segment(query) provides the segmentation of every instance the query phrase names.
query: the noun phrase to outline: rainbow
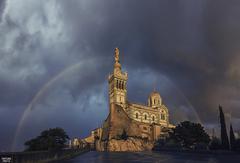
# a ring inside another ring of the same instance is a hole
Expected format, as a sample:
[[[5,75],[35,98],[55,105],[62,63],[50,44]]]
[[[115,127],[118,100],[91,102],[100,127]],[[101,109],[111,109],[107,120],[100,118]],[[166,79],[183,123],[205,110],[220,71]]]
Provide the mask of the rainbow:
[[[31,111],[34,107],[35,105],[48,89],[57,81],[65,76],[65,75],[78,69],[80,69],[80,67],[86,64],[87,65],[95,65],[91,63],[95,61],[96,60],[90,59],[89,60],[85,60],[77,63],[66,68],[62,71],[57,74],[44,84],[39,90],[28,105],[26,109],[24,111],[21,117],[16,130],[11,148],[12,151],[14,151],[16,147],[17,139],[19,136],[21,130],[26,119],[29,115]],[[182,96],[192,111],[194,111],[195,117],[196,117],[198,122],[202,122],[201,121],[195,109],[194,108],[185,96],[171,80],[165,76],[163,77],[167,80],[180,96]]]
[[[84,60],[84,62],[82,61],[70,66],[66,68],[62,71],[57,74],[53,77],[47,82],[43,85],[33,98],[24,111],[21,117],[16,130],[11,148],[12,151],[14,151],[16,147],[17,139],[18,138],[23,125],[26,119],[30,113],[34,106],[44,94],[54,83],[66,75],[66,74],[78,69],[84,64],[87,63],[94,61],[92,60]]]

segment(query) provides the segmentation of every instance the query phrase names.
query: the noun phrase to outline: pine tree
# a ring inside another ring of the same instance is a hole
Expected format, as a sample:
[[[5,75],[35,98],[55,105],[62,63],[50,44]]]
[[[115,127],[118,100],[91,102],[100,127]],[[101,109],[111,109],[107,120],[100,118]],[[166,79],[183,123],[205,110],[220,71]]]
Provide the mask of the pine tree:
[[[232,124],[230,124],[230,142],[231,150],[235,150],[236,145],[236,141],[235,136],[233,130]]]
[[[221,106],[219,106],[219,112],[221,128],[221,136],[222,148],[226,150],[229,150],[229,142],[228,138],[227,131],[226,127],[224,114]]]

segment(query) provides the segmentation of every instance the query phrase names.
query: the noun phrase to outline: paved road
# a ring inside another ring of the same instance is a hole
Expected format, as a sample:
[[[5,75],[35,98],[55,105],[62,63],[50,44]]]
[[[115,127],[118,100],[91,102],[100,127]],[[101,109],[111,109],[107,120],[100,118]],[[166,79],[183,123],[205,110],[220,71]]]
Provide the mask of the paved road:
[[[92,151],[79,156],[73,159],[62,162],[65,163],[134,163],[141,162],[148,163],[152,162],[157,163],[206,163],[204,162],[211,163],[240,163],[240,155],[233,155],[229,154],[221,155],[201,154],[181,153],[168,153],[146,152],[129,153],[123,152],[110,153],[104,152],[96,152]]]

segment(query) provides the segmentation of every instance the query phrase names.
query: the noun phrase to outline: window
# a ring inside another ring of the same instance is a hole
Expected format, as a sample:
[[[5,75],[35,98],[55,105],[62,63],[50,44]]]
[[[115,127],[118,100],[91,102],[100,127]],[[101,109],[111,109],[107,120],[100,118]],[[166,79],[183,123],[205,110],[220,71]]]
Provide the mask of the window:
[[[122,81],[120,81],[119,84],[119,89],[122,89]]]
[[[119,83],[117,79],[116,86],[118,90],[119,87]]]
[[[145,120],[147,120],[147,115],[145,113]]]
[[[162,113],[161,115],[161,119],[164,120],[165,120],[165,114]]]
[[[153,121],[155,121],[155,117],[153,115],[152,120]]]
[[[138,120],[138,113],[136,113],[136,117]]]

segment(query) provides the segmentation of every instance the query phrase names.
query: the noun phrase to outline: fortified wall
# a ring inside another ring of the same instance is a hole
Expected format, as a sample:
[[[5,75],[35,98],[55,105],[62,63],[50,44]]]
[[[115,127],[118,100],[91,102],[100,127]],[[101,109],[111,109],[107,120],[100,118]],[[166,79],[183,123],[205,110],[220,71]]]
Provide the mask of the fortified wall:
[[[136,151],[151,150],[153,146],[153,140],[151,140],[153,132],[151,130],[154,130],[153,126],[152,125],[151,129],[144,132],[145,138],[147,139],[143,139],[141,135],[143,134],[142,130],[140,129],[143,127],[148,127],[148,125],[144,124],[141,123],[131,119],[128,116],[121,106],[113,104],[110,107],[110,113],[108,117],[105,121],[102,128],[102,135],[100,139],[96,141],[96,149],[99,151]]]

